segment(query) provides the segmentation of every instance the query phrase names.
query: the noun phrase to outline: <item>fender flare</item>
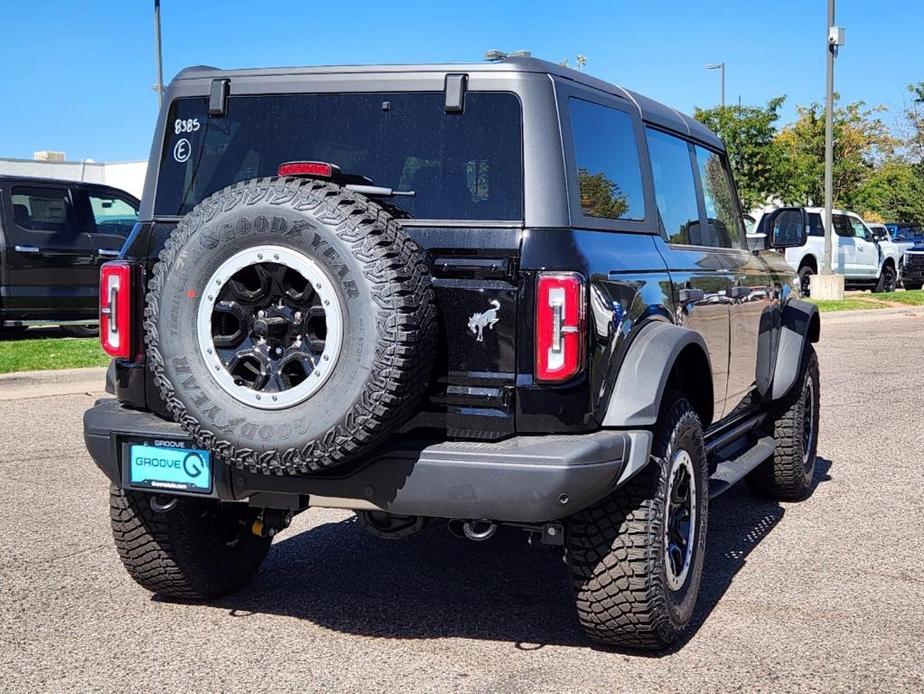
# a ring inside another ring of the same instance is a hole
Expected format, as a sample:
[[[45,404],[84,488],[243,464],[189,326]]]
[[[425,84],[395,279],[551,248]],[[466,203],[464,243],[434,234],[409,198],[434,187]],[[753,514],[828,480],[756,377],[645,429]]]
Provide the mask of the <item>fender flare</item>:
[[[708,393],[698,393],[701,397],[699,411],[704,430],[711,421],[713,413],[712,373],[708,350],[701,335],[690,329],[660,321],[644,325],[631,343],[619,369],[602,424],[606,427],[649,427],[656,424],[662,399],[671,371],[679,358],[693,358],[701,368],[706,369],[706,380],[709,385]]]
[[[818,309],[814,304],[796,299],[791,299],[783,309],[776,364],[774,372],[771,399],[777,400],[785,396],[795,383],[798,377],[806,344],[818,342],[820,335],[820,318]]]

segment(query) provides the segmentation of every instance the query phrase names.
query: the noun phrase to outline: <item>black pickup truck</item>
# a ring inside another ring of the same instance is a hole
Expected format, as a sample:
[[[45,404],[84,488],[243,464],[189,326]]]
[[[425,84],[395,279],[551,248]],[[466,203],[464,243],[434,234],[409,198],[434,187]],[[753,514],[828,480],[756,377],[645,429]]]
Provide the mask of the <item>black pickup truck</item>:
[[[137,220],[139,201],[126,192],[99,184],[27,177],[0,176],[0,325],[8,330],[37,325],[60,325],[76,334],[95,333],[98,316],[99,266],[117,256]]]
[[[563,552],[574,584],[578,617],[590,638],[601,643],[656,649],[675,640],[689,624],[702,577],[709,499],[744,477],[755,491],[778,498],[802,499],[812,491],[819,414],[818,311],[799,299],[796,275],[776,251],[750,252],[723,143],[699,123],[634,92],[537,59],[508,58],[483,64],[341,67],[225,71],[201,67],[184,70],[170,84],[155,135],[139,223],[119,258],[101,271],[101,340],[113,359],[110,399],[101,400],[85,414],[85,439],[92,456],[111,482],[111,519],[116,545],[128,573],[143,586],[168,598],[207,599],[235,590],[256,572],[276,532],[309,506],[350,508],[374,535],[396,539],[437,521],[469,540],[487,540],[501,523],[521,528],[537,542]],[[775,247],[802,244],[806,230],[769,228]]]

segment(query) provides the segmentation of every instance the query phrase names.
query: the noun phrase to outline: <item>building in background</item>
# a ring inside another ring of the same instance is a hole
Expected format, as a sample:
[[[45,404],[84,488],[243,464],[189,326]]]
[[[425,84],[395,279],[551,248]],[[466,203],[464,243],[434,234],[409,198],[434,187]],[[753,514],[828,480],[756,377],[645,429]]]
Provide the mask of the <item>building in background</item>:
[[[141,198],[146,172],[147,160],[104,163],[91,160],[77,161],[67,161],[64,152],[36,151],[34,159],[0,158],[0,175],[26,176],[98,183],[108,185],[128,192],[136,197]]]

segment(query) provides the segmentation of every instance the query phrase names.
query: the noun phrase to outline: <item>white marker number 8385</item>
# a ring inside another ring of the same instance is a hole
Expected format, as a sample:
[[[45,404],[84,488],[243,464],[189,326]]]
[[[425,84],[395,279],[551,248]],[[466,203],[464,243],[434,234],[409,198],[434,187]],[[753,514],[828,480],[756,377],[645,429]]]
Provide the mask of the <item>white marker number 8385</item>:
[[[196,117],[191,119],[177,119],[174,124],[175,134],[184,133],[189,133],[198,131],[200,128],[200,122]]]

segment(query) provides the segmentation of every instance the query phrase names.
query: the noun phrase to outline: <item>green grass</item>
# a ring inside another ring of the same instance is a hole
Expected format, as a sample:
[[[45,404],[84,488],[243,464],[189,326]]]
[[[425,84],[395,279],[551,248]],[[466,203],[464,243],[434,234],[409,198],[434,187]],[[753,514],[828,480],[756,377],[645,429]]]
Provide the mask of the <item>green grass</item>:
[[[817,306],[820,312],[830,312],[854,310],[862,310],[888,308],[888,305],[873,301],[850,298],[846,298],[842,300],[809,300]]]
[[[7,373],[19,371],[59,369],[109,365],[109,357],[102,351],[97,338],[51,338],[29,339],[0,339],[0,373]]]
[[[924,305],[924,290],[912,290],[914,291],[893,292],[878,294],[875,295],[875,299],[882,301],[889,301],[912,305]]]
[[[896,303],[911,305],[924,305],[924,290],[908,291],[870,294],[851,295],[840,301],[828,300],[809,300],[816,304],[821,312],[826,312],[891,308]]]

